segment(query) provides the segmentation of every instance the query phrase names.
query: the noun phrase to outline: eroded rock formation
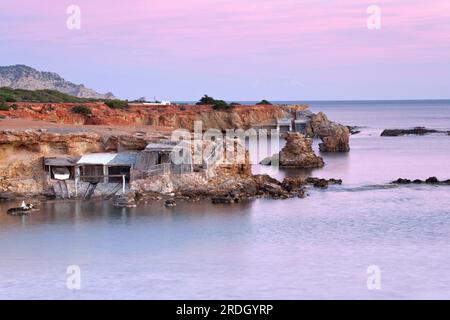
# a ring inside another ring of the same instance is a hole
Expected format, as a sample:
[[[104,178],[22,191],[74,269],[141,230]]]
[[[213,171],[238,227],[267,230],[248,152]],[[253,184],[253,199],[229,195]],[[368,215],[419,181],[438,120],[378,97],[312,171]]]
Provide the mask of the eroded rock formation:
[[[314,168],[323,167],[324,163],[323,159],[319,156],[317,156],[312,148],[312,139],[306,138],[303,134],[295,132],[296,133],[285,133],[282,137],[286,140],[286,144],[279,154],[279,162],[280,166],[284,167],[307,168]]]
[[[312,136],[317,136],[323,141],[319,145],[320,151],[325,152],[347,152],[350,150],[349,141],[350,133],[349,128],[343,125],[330,121],[327,117],[323,112],[319,112],[311,117],[310,125],[310,129]]]

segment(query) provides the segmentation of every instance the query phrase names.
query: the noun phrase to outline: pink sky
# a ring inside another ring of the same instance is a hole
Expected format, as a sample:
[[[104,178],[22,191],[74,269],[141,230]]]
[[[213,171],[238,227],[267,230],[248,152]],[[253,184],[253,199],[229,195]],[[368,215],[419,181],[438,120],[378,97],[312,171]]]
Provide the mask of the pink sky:
[[[450,6],[450,0],[381,0],[377,1],[353,0],[223,0],[145,0],[124,1],[88,0],[50,0],[32,1],[17,0],[0,2],[0,44],[2,55],[1,65],[22,63],[44,70],[54,71],[75,82],[81,82],[100,91],[111,91],[125,99],[140,96],[192,100],[206,93],[227,99],[246,100],[266,98],[271,99],[349,99],[450,98]],[[367,6],[377,4],[382,10],[382,30],[367,30]],[[81,30],[67,30],[66,25],[66,9],[72,3],[81,8]]]

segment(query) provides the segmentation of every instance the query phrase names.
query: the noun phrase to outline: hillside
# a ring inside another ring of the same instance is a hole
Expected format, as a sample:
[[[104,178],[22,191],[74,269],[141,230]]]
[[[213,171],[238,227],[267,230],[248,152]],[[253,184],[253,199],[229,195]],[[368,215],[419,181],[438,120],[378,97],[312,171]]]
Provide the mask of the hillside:
[[[35,90],[35,91],[20,89],[12,89],[8,87],[0,87],[0,102],[38,102],[45,103],[49,102],[56,103],[70,103],[68,102],[77,103],[93,101],[96,99],[80,98],[59,92],[59,91],[47,89],[43,90]]]
[[[25,65],[14,65],[12,66],[0,66],[0,87],[8,87],[14,89],[37,90],[53,90],[79,98],[100,99],[115,99],[114,95],[111,93],[102,94],[84,86],[83,84],[75,84],[62,78],[60,75],[50,72],[42,72]]]

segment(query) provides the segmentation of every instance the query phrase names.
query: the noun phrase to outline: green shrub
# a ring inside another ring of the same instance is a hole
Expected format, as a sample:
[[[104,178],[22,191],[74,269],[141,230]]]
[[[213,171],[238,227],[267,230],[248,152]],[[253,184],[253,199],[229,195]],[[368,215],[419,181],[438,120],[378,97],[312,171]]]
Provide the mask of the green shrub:
[[[216,101],[214,98],[210,97],[209,96],[205,94],[196,104],[199,105],[214,105]]]
[[[4,101],[0,101],[0,111],[9,111],[10,109],[10,108]]]
[[[223,109],[227,109],[231,108],[231,106],[223,100],[216,100],[214,104],[213,103],[213,108],[217,110]]]
[[[17,110],[18,109],[18,105],[16,104],[12,104],[11,106],[10,104],[10,109]]]
[[[79,106],[75,106],[71,108],[72,113],[86,115],[90,115],[92,113],[90,108],[86,106],[82,105],[77,105]]]
[[[200,105],[212,105],[214,109],[219,110],[224,109],[228,109],[231,107],[226,101],[222,100],[217,100],[212,97],[208,96],[209,95],[205,95],[195,104]]]
[[[259,105],[272,105],[272,103],[267,100],[264,99],[262,100],[258,103],[256,104]]]
[[[128,101],[126,100],[121,100],[116,99],[112,100],[106,100],[105,103],[109,108],[114,109],[127,109],[129,108]]]

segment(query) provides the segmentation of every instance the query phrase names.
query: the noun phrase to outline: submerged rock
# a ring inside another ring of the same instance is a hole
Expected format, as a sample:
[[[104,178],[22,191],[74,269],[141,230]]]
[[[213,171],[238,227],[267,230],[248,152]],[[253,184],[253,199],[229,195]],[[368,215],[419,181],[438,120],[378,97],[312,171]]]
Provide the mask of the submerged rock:
[[[279,164],[279,153],[278,153],[271,156],[267,157],[260,161],[259,164],[263,165],[267,165],[278,166]]]
[[[262,198],[283,199],[287,199],[296,197],[303,198],[306,196],[307,185],[313,185],[314,187],[327,188],[329,184],[341,184],[342,180],[334,179],[311,178],[295,177],[287,177],[281,182],[267,175],[256,175],[249,178],[231,183],[225,188],[223,187],[217,190],[211,190],[211,201],[215,204],[226,204],[237,203],[244,199]]]
[[[324,163],[323,159],[319,156],[317,156],[312,148],[312,139],[306,137],[302,134],[297,132],[291,133],[285,133],[282,137],[286,140],[286,144],[279,154],[279,160],[280,166],[284,167],[305,168],[314,168],[323,167]]]
[[[361,132],[362,131],[358,129],[361,129],[357,126],[345,126],[348,128],[351,135],[355,135]]]
[[[176,203],[174,199],[166,199],[164,203],[165,207],[170,208],[172,208],[176,206]]]
[[[432,133],[446,133],[445,131],[441,131],[433,129],[428,129],[424,127],[414,127],[416,128],[408,129],[385,129],[381,134],[381,136],[391,136],[391,137],[407,135],[424,135]]]
[[[308,184],[312,184],[314,187],[321,188],[329,188],[327,187],[331,184],[336,184],[340,185],[342,184],[342,180],[340,179],[333,179],[335,178],[330,179],[318,178],[314,178],[310,177],[312,178],[307,178],[306,181]]]
[[[130,192],[124,195],[118,195],[114,197],[114,200],[113,205],[119,207],[136,207],[136,195],[134,192]]]
[[[418,179],[412,180],[408,179],[400,178],[396,180],[391,182],[391,184],[404,184],[402,185],[409,184],[420,184],[439,185],[450,185],[450,179],[445,180],[441,181],[438,178],[434,177],[430,177],[425,180],[422,180]]]

